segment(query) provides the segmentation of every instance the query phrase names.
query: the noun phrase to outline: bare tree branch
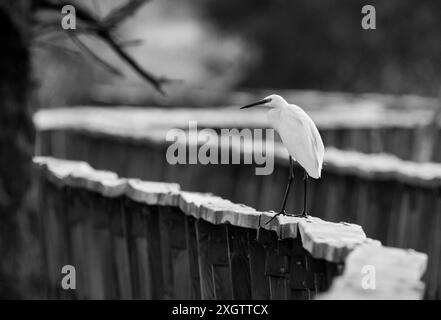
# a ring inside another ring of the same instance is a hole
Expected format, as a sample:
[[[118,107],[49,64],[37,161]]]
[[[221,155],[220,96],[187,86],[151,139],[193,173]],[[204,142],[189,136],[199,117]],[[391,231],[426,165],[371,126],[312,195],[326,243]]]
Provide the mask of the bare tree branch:
[[[77,57],[81,55],[81,53],[75,50],[73,50],[64,46],[56,44],[55,43],[41,40],[36,40],[35,39],[34,44],[36,48],[45,47],[52,48],[63,51],[72,56],[73,56]]]
[[[124,4],[118,7],[113,10],[103,19],[102,23],[104,27],[111,29],[113,28],[122,22],[127,18],[132,15],[142,6],[151,0],[129,0]]]
[[[126,47],[130,47],[139,46],[143,44],[144,43],[144,39],[132,39],[130,40],[122,40],[118,42],[120,46],[124,48]]]
[[[148,80],[160,93],[165,94],[161,86],[169,80],[165,78],[160,78],[155,76],[149,72],[145,70],[127,53],[125,51],[110,35],[107,30],[99,30],[97,33],[119,56],[123,60],[128,64],[139,74],[144,78]]]
[[[148,0],[132,0],[115,9],[107,15],[104,19],[100,20],[86,8],[78,4],[75,4],[76,17],[88,26],[87,30],[94,33],[107,43],[110,48],[114,50],[116,54],[132,68],[143,78],[147,81],[159,92],[165,96],[165,92],[162,87],[166,83],[173,81],[175,81],[164,77],[158,77],[141,67],[123,48],[113,37],[111,33],[111,30],[127,17],[135,12],[141,5],[145,4]],[[50,0],[36,0],[33,4],[35,10],[53,10],[60,11],[63,6],[71,4],[62,0],[54,2]],[[89,54],[92,52],[97,58],[97,55],[87,47]]]
[[[107,62],[101,58],[91,49],[79,38],[74,34],[72,34],[68,33],[73,43],[77,45],[78,47],[82,49],[88,54],[102,66],[108,70],[111,73],[115,75],[120,77],[124,76],[122,72],[116,68],[111,65]]]

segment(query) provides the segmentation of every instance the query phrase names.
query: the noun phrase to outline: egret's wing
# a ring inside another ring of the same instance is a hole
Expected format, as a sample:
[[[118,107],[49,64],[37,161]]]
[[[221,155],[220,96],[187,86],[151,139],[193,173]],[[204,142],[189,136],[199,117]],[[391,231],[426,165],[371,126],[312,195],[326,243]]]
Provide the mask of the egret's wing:
[[[324,145],[322,139],[318,130],[316,126],[313,122],[311,118],[308,117],[308,120],[312,123],[309,127],[311,131],[310,138],[311,136],[311,143],[313,147],[313,151],[317,154],[317,159],[319,163],[320,170],[321,170],[324,156]]]
[[[282,110],[277,128],[282,141],[289,151],[290,155],[296,159],[308,173],[312,177],[316,178],[320,177],[324,152],[324,146],[318,130],[313,122],[306,113],[297,106],[291,106]]]

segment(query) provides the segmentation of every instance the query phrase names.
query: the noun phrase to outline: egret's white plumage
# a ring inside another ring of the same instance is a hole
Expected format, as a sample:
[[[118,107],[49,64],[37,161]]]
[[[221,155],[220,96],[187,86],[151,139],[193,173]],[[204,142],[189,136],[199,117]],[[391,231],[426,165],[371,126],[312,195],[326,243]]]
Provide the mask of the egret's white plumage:
[[[318,179],[321,175],[324,153],[324,145],[318,130],[311,118],[299,106],[287,103],[281,96],[275,95],[271,95],[264,99],[269,101],[265,105],[271,108],[268,113],[268,119],[270,124],[279,134],[283,143],[288,150],[289,154],[305,169],[309,176]]]
[[[260,105],[270,108],[268,115],[268,119],[270,124],[279,134],[283,143],[288,150],[289,154],[293,158],[304,168],[308,175],[316,179],[320,178],[324,154],[324,145],[318,130],[311,118],[306,113],[303,109],[296,105],[288,104],[286,100],[280,96],[273,94],[260,101],[242,107],[242,109]]]
[[[270,124],[279,134],[283,143],[288,150],[290,155],[289,164],[289,174],[288,183],[283,200],[281,210],[266,223],[271,222],[275,217],[281,214],[286,214],[285,208],[293,177],[293,173],[292,158],[298,162],[306,171],[304,178],[304,202],[303,211],[300,217],[307,217],[307,181],[308,175],[316,179],[320,178],[322,168],[324,153],[324,145],[318,130],[311,118],[297,105],[289,104],[280,95],[271,95],[262,100],[242,107],[242,109],[260,105],[270,108],[268,112],[268,119]]]

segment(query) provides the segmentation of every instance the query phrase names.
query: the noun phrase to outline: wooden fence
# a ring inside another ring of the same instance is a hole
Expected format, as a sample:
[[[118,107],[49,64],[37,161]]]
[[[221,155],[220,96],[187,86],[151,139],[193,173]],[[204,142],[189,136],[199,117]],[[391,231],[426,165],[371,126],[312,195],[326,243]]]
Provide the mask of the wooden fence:
[[[158,110],[151,114],[151,120],[146,120],[145,111],[129,109],[126,116],[119,110],[91,109],[45,111],[35,120],[40,130],[38,138],[39,154],[86,161],[96,168],[114,171],[122,176],[138,178],[154,181],[177,182],[186,190],[213,193],[236,202],[244,203],[263,211],[278,209],[286,182],[287,168],[287,155],[281,147],[276,147],[275,172],[269,176],[255,176],[255,165],[169,165],[165,160],[167,144],[164,138],[167,127],[174,126],[182,127],[182,119],[188,111],[182,111],[174,117],[164,117],[164,112]],[[364,154],[327,148],[322,180],[310,181],[309,204],[312,214],[329,221],[346,221],[362,225],[368,234],[387,245],[403,248],[411,247],[428,254],[430,258],[425,280],[427,284],[427,298],[441,299],[441,209],[441,165],[432,163],[425,164],[403,161],[390,155]],[[289,199],[288,208],[290,212],[300,212],[303,194],[296,185],[301,185],[302,172],[296,167],[294,193]],[[207,126],[214,125],[211,111],[196,113]],[[238,127],[244,126],[247,119],[242,118],[234,120]],[[256,123],[258,115],[249,115],[249,121]],[[230,116],[224,112],[223,117]]]
[[[441,118],[437,119],[436,114],[433,110],[425,108],[406,110],[401,110],[377,108],[369,104],[359,103],[357,104],[329,106],[307,110],[318,126],[325,144],[343,150],[350,150],[368,153],[386,153],[395,155],[402,159],[420,162],[430,161],[441,162]],[[81,108],[40,111],[35,117],[36,126],[41,130],[50,130],[71,128],[78,129],[91,129],[96,132],[134,136],[138,134],[144,135],[147,130],[178,128],[188,129],[189,120],[197,122],[199,128],[213,128],[218,130],[222,128],[268,128],[268,123],[265,111],[241,110],[234,108],[188,109],[189,108],[171,109],[150,108],[146,109],[134,108],[86,108]]]
[[[311,299],[419,299],[423,297],[424,285],[420,279],[426,268],[428,256],[414,251],[383,247],[378,241],[368,239],[359,225],[345,223],[331,223],[312,217],[307,218],[279,217],[265,225],[274,213],[257,211],[244,205],[236,204],[213,195],[181,191],[179,185],[120,178],[114,173],[94,170],[87,163],[40,157],[35,159],[39,184],[40,213],[46,266],[45,272],[49,298],[80,299]],[[62,268],[66,264],[76,268],[76,290],[65,290],[61,288]],[[376,287],[368,289],[362,287],[365,265],[376,269]]]

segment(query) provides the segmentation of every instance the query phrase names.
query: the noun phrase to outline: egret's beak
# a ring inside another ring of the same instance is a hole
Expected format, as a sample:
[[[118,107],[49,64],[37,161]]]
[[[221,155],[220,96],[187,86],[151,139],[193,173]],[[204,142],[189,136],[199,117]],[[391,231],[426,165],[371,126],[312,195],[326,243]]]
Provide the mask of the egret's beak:
[[[268,99],[265,99],[249,104],[242,107],[239,109],[244,109],[254,107],[252,106],[262,105],[271,101],[271,98],[266,98]]]

